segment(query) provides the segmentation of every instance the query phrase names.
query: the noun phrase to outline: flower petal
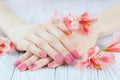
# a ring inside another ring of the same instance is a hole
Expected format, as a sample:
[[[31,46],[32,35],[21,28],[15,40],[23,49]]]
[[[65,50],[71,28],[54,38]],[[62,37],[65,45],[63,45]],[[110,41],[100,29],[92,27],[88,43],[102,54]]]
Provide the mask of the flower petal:
[[[113,41],[104,49],[104,51],[115,52],[120,52],[120,32],[116,32],[118,33],[115,33],[113,37]]]

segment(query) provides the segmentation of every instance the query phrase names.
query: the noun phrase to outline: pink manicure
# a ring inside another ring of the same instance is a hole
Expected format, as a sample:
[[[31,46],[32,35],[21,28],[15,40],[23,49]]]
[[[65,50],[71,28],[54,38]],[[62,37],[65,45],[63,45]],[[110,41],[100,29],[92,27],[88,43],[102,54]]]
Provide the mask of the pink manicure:
[[[27,65],[23,63],[21,64],[17,67],[21,70],[25,69],[27,66]]]
[[[59,54],[58,53],[55,57],[56,60],[57,58],[57,62],[58,60],[61,64],[63,61],[63,57]]]
[[[53,61],[49,63],[48,66],[48,67],[52,67],[55,63],[55,61]]]
[[[20,60],[18,60],[14,62],[16,63],[12,64],[16,67],[21,63]]]
[[[78,52],[76,50],[72,50],[71,53],[74,58],[79,58],[80,57]]]
[[[41,52],[39,53],[40,57],[45,58],[47,57],[47,54],[45,52]]]
[[[72,55],[68,54],[65,59],[65,60],[68,64],[72,64],[74,61],[74,57]]]
[[[37,65],[37,64],[33,64],[28,67],[29,69],[33,69],[38,66]]]

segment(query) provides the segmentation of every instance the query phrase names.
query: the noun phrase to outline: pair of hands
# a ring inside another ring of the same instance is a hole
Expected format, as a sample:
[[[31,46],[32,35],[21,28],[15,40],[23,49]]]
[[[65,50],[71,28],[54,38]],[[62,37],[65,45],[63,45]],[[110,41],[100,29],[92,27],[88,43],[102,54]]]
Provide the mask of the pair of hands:
[[[70,64],[72,64],[76,58],[78,58],[84,54],[85,54],[87,50],[91,47],[95,45],[100,33],[100,32],[95,28],[99,26],[93,25],[90,32],[88,35],[83,35],[78,31],[73,31],[73,33],[69,35],[65,32],[61,30],[67,30],[66,26],[62,23],[53,23],[52,21],[41,24],[33,25],[28,24],[16,25],[9,29],[8,32],[10,38],[14,43],[15,44],[17,49],[21,51],[28,51],[18,59],[14,64],[19,70],[26,70],[27,68],[30,70],[35,70],[43,67],[44,66],[48,65],[49,68],[54,68],[59,66],[65,63]],[[69,33],[69,31],[66,32]]]

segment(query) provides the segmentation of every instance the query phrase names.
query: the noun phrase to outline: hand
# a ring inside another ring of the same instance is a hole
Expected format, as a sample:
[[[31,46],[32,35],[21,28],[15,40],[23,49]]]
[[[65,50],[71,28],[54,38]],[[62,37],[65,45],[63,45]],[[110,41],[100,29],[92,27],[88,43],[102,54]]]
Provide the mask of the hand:
[[[74,32],[70,35],[69,36],[69,37],[74,44],[77,48],[78,52],[79,50],[80,56],[81,54],[84,55],[86,53],[89,48],[95,45],[100,33],[99,29],[98,31],[97,28],[98,25],[94,25],[90,33],[91,34],[89,34],[85,36],[81,35],[81,33],[79,32]],[[49,68],[54,68],[59,66],[65,63],[66,62],[61,63],[57,63],[57,62],[53,60],[49,57],[43,59],[43,58],[41,59],[36,56],[31,54],[31,55],[28,53],[27,53],[22,56],[17,60],[19,64],[19,60],[21,64],[17,67],[20,68],[22,65],[27,64],[23,70],[26,70],[28,68],[30,70],[34,70],[44,67],[46,65],[48,65]],[[59,25],[60,27],[60,24]]]
[[[17,49],[20,50],[24,50],[34,54],[37,56],[42,57],[40,58],[45,58],[47,54],[58,63],[62,63],[64,60],[65,58],[66,63],[70,64],[74,62],[74,58],[78,58],[79,56],[79,55],[75,49],[71,42],[65,34],[56,27],[53,25],[48,23],[45,25],[20,25],[16,27],[9,29],[8,33],[10,34],[8,35],[15,44]],[[49,27],[46,27],[47,26]],[[18,33],[19,32],[21,33]]]

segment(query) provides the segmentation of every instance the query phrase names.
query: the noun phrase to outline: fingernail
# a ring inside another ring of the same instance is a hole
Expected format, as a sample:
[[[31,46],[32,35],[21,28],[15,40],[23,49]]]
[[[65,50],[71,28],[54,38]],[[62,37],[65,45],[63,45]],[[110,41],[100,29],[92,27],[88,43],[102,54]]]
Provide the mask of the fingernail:
[[[78,52],[76,50],[72,50],[71,53],[74,58],[79,58],[80,57]]]
[[[12,64],[16,67],[21,63],[20,60],[18,60],[14,62],[16,63]]]
[[[47,54],[45,52],[41,52],[39,53],[40,57],[45,58],[47,57]]]
[[[18,69],[22,70],[26,68],[27,66],[27,65],[23,63],[19,65],[18,68]]]
[[[49,63],[48,66],[48,67],[52,67],[55,63],[55,61],[53,61]]]
[[[56,60],[61,63],[63,62],[63,57],[59,54],[58,53],[55,57]]]
[[[74,57],[72,55],[68,54],[65,59],[65,60],[68,64],[72,64],[74,61]]]
[[[35,64],[32,64],[27,68],[31,69],[35,69],[33,68],[37,67],[37,64],[33,63]]]
[[[64,32],[66,35],[70,35],[72,32],[70,30],[66,30]]]

